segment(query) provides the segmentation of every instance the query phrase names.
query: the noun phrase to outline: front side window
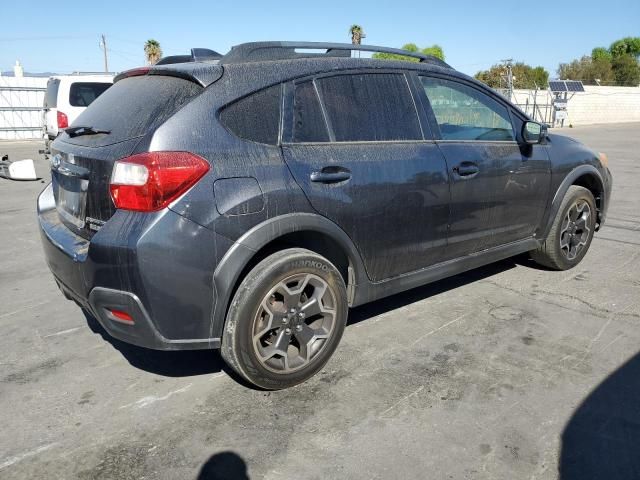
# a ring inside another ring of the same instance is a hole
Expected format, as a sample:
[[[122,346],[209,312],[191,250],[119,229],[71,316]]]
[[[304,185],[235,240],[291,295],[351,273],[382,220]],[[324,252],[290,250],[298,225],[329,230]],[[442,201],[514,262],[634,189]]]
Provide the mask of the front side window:
[[[420,76],[421,81],[437,121],[442,139],[447,140],[507,141],[515,140],[513,129],[507,109],[502,105],[487,95],[475,89],[463,84],[449,80]]]

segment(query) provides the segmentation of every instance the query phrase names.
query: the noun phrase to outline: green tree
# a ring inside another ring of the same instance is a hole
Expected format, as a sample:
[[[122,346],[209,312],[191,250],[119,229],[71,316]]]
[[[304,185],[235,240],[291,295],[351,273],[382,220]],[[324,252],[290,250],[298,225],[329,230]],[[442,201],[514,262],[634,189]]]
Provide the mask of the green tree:
[[[522,62],[517,62],[512,66],[513,84],[514,88],[519,89],[525,89],[544,88],[548,85],[549,74],[542,66],[532,67]],[[506,66],[501,64],[496,64],[489,69],[476,73],[475,78],[493,88],[507,88],[507,77],[508,71]]]
[[[604,47],[597,47],[592,50],[591,58],[594,60],[606,60],[611,61],[612,57],[610,50]]]
[[[445,57],[444,52],[441,46],[435,44],[431,46],[420,49],[415,43],[409,43],[402,46],[402,49],[410,52],[421,53],[427,55],[431,55],[444,61]],[[399,60],[404,61],[419,62],[419,59],[412,57],[408,57],[403,55],[386,53],[374,53],[372,57],[378,59]]]
[[[591,56],[584,56],[569,63],[560,64],[558,71],[560,78],[564,79],[579,80],[586,84],[591,84],[631,86],[637,86],[640,82],[640,65],[638,59],[640,55],[640,37],[625,37],[612,43],[609,49],[602,47],[597,47],[592,50]]]
[[[609,59],[601,57],[595,59],[589,56],[583,56],[582,58],[571,61],[573,62],[560,64],[558,71],[558,75],[561,79],[572,80],[578,80],[588,85],[596,85],[599,83],[603,85],[609,85],[615,83],[615,78],[612,63]]]
[[[366,35],[362,26],[355,24],[353,24],[349,29],[349,33],[351,36],[352,40],[352,44],[356,45],[360,45],[363,38],[366,38]]]
[[[640,85],[640,65],[636,57],[630,54],[616,56],[613,60],[612,65],[616,84],[622,86],[632,86],[636,87]]]
[[[630,55],[637,58],[640,54],[640,37],[626,37],[612,43],[609,50],[613,57],[619,57],[625,55]]]
[[[147,63],[150,65],[153,65],[159,61],[162,56],[162,50],[159,42],[153,39],[148,39],[144,45],[144,51]]]
[[[538,66],[531,69],[529,74],[530,76],[530,80],[533,80],[535,84],[540,88],[546,88],[548,84],[549,77],[549,73],[543,66]]]
[[[423,48],[420,52],[426,55],[430,55],[440,59],[444,61],[445,55],[444,57],[444,52],[441,46],[437,44],[431,45],[433,46]]]

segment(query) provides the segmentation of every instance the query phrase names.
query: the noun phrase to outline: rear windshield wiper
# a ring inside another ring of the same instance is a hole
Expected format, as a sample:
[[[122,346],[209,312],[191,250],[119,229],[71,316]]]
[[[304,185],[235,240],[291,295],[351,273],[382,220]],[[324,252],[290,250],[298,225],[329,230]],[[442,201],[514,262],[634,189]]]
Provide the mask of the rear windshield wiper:
[[[91,126],[79,126],[77,127],[73,127],[65,129],[65,131],[70,137],[74,137],[86,135],[107,134],[111,133],[111,130],[99,129],[95,128]]]

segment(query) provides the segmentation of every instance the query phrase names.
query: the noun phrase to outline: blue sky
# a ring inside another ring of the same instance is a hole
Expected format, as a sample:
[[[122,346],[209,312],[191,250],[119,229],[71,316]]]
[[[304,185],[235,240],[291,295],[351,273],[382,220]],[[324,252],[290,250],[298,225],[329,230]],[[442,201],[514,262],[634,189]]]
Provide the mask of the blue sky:
[[[438,42],[443,48],[448,62],[461,71],[472,74],[505,58],[511,58],[547,68],[554,77],[558,64],[589,53],[594,46],[606,46],[620,37],[640,35],[640,1],[559,0],[554,2],[428,1],[383,2],[345,1],[217,1],[199,2],[158,0],[154,2],[142,1],[56,2],[4,0],[2,8],[2,25],[0,29],[0,71],[9,70],[18,58],[28,72],[43,72],[99,71],[104,67],[98,38],[103,32],[107,37],[111,70],[121,71],[144,63],[142,44],[149,38],[158,39],[166,55],[186,53],[192,47],[209,47],[224,53],[234,44],[256,40],[350,41],[347,31],[352,22],[362,25],[367,33],[366,43],[398,47],[410,41],[424,47]]]

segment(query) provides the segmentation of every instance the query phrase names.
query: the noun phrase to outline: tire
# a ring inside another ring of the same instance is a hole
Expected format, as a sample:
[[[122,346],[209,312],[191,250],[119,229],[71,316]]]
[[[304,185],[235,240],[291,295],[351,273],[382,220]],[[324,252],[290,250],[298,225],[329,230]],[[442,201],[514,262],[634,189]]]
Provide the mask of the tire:
[[[567,270],[576,266],[585,256],[590,246],[595,230],[597,211],[594,197],[590,191],[583,187],[573,185],[568,189],[553,222],[550,232],[542,245],[536,250],[530,252],[531,258],[537,263],[545,267],[557,270]]]
[[[303,382],[321,370],[334,352],[343,334],[348,314],[348,305],[344,280],[334,265],[323,257],[311,251],[299,248],[292,248],[275,253],[263,260],[249,272],[238,287],[228,311],[222,339],[221,354],[226,363],[242,377],[252,384],[263,389],[274,390],[288,388]]]

